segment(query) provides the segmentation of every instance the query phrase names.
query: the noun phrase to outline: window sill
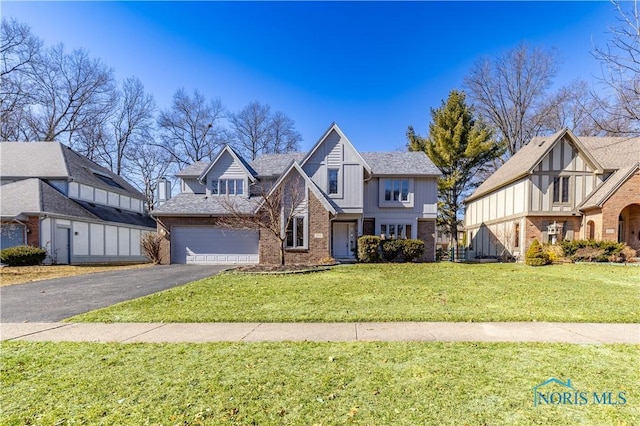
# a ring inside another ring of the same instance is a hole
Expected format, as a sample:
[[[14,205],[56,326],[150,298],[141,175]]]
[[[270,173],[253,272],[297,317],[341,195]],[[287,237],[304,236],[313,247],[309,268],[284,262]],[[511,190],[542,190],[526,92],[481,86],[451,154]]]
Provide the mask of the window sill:
[[[286,247],[285,250],[285,252],[304,253],[308,252],[308,248],[304,247],[297,248],[299,247],[294,248],[290,247]]]

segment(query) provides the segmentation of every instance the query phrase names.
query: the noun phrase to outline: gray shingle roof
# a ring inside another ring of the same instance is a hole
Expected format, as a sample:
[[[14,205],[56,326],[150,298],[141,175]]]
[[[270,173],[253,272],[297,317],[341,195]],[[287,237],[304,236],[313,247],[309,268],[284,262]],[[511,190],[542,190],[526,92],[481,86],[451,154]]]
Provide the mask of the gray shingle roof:
[[[229,209],[227,209],[219,196],[207,196],[204,194],[198,194],[180,193],[163,204],[151,212],[153,216],[196,215],[221,215],[229,213]],[[253,197],[249,199],[242,197],[235,197],[234,201],[237,207],[241,212],[249,214],[254,212],[262,199],[259,197]]]
[[[174,175],[177,177],[199,177],[202,172],[210,165],[210,162],[198,161],[186,167]]]
[[[579,207],[580,209],[584,209],[596,207],[601,207],[604,202],[608,199],[612,192],[630,176],[636,169],[640,167],[640,163],[636,163],[628,166],[623,167],[616,171],[595,191],[587,199],[583,201]]]
[[[468,200],[476,198],[529,173],[541,160],[544,154],[549,150],[552,145],[566,130],[566,128],[552,135],[534,137],[528,144],[523,147],[495,172],[479,186]],[[578,140],[601,167],[606,170],[614,170],[640,162],[640,138],[606,137],[577,137]]]
[[[26,213],[36,214],[41,213],[47,213],[93,220],[99,219],[96,216],[62,194],[46,183],[36,178],[31,178],[4,185],[0,188],[0,194],[1,202],[0,209],[2,217],[15,217],[21,214]]]
[[[28,178],[59,179],[70,180],[141,199],[145,198],[139,191],[120,176],[80,155],[67,146],[57,142],[1,142],[0,147],[0,173],[3,178],[14,178],[21,179]],[[98,177],[94,171],[106,176],[120,187],[111,185]]]
[[[266,154],[259,157],[252,161],[250,164],[257,174],[257,176],[280,176],[293,161],[301,162],[307,153],[297,152],[291,152],[293,153],[273,154]]]
[[[371,168],[373,175],[423,175],[440,176],[441,172],[437,168],[424,152],[399,152],[362,152],[361,155]]]
[[[147,213],[140,213],[124,210],[109,206],[99,205],[85,201],[70,199],[65,196],[47,183],[37,178],[30,178],[0,186],[0,215],[5,218],[15,218],[22,214],[28,215],[33,214],[49,214],[88,220],[92,222],[111,222],[155,229],[156,225],[154,220]]]

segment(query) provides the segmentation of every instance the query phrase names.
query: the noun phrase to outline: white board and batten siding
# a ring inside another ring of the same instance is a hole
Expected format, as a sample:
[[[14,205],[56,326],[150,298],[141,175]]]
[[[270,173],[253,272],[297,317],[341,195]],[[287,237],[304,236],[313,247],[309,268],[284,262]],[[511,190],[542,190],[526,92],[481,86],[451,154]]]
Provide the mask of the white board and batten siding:
[[[141,251],[140,240],[144,230],[124,226],[110,225],[49,217],[41,220],[41,246],[46,248],[54,258],[57,249],[56,228],[64,228],[69,230],[70,236],[70,263],[96,263],[120,261],[142,261],[146,259]]]
[[[75,182],[69,182],[68,187],[68,197],[78,199],[85,201],[114,207],[142,213],[144,209],[143,201],[139,199],[130,197],[125,195],[95,187]]]
[[[255,264],[259,262],[259,231],[206,227],[174,226],[171,230],[172,237],[171,246],[171,263],[192,264]]]

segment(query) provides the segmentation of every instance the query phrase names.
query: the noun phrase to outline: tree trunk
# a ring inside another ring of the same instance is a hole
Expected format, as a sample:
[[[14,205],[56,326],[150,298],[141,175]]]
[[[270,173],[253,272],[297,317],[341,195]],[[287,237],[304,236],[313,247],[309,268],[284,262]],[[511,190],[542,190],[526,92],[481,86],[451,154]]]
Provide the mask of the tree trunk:
[[[285,264],[285,247],[284,249],[285,240],[281,240],[280,245],[280,263],[283,267]]]

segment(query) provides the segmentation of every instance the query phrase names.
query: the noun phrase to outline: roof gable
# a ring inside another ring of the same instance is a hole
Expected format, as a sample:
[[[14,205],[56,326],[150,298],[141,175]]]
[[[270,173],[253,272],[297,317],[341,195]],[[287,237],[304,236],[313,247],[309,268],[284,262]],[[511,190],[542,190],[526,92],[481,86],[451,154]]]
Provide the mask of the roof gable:
[[[499,188],[531,174],[549,154],[559,142],[566,138],[575,146],[577,150],[586,160],[591,166],[594,171],[602,173],[603,168],[595,158],[573,133],[566,128],[549,136],[540,136],[532,138],[530,142],[519,150],[477,188],[472,195],[464,201],[468,202],[480,197]]]
[[[217,166],[222,166],[223,169],[227,169],[232,166],[229,163],[229,156],[231,160],[231,163],[235,163],[253,183],[255,180],[256,172],[239,154],[228,145],[225,145],[221,150],[216,157],[201,173],[198,179],[202,182],[206,182],[206,176]]]
[[[305,183],[307,188],[312,192],[321,203],[325,209],[333,214],[337,214],[337,211],[333,204],[333,202],[329,199],[325,195],[304,171],[300,165],[295,161],[293,161],[283,174],[278,179],[273,186],[266,198],[272,196],[277,191],[279,186],[283,184],[289,177],[297,173],[302,178]],[[256,211],[260,209],[264,203],[264,200],[258,207]]]
[[[350,157],[362,165],[369,174],[371,173],[371,167],[365,160],[345,135],[336,123],[332,124],[323,135],[316,143],[301,162],[300,164],[303,168],[315,158],[319,157],[323,158],[328,162],[333,159],[329,158],[333,155],[341,156],[333,161],[340,162],[344,161],[345,157]],[[333,149],[336,144],[341,144],[345,150],[344,152],[339,152],[335,149]]]

